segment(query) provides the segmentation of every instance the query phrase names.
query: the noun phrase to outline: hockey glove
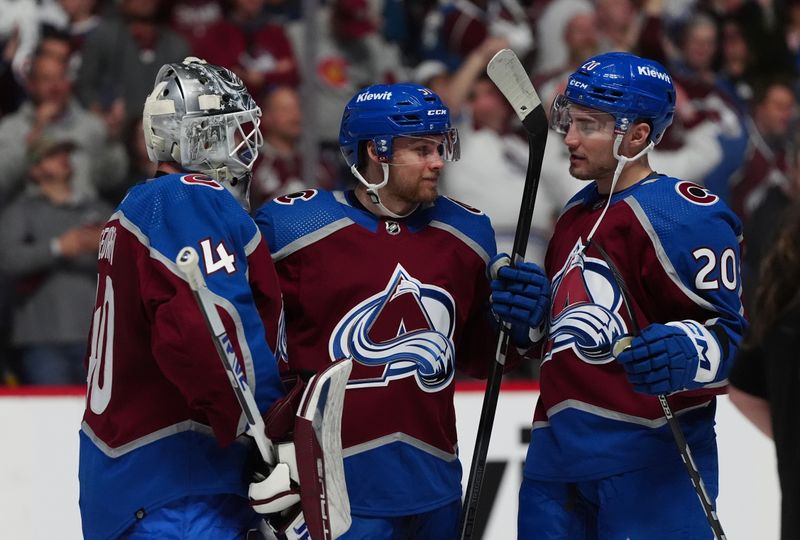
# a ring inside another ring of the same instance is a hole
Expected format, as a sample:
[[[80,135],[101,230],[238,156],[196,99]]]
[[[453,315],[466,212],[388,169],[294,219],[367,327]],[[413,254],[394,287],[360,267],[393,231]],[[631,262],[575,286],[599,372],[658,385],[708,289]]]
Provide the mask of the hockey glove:
[[[623,366],[630,382],[638,392],[654,395],[668,394],[673,392],[697,388],[713,380],[719,362],[718,345],[708,331],[693,320],[675,323],[650,325],[631,341],[630,347],[620,353],[616,358]]]
[[[262,514],[273,514],[285,511],[300,502],[299,476],[297,468],[294,443],[289,442],[276,445],[278,463],[266,475],[262,472],[256,472],[248,490],[250,504],[255,511]]]
[[[258,512],[264,514],[272,514],[284,511],[300,502],[299,476],[293,441],[291,442],[295,413],[299,405],[306,383],[299,377],[289,380],[285,380],[283,384],[290,389],[285,396],[274,403],[263,417],[267,436],[272,442],[283,441],[274,445],[277,455],[275,465],[262,463],[260,469],[254,472],[253,479],[248,491],[251,506]]]
[[[514,266],[509,265],[510,257],[504,253],[499,253],[490,262],[488,267],[492,280],[490,284],[491,290],[491,309],[498,319],[510,325],[511,329],[511,337],[514,344],[520,347],[526,347],[531,345],[530,331],[539,329],[543,322],[550,302],[550,283],[544,271],[535,263],[521,262]]]

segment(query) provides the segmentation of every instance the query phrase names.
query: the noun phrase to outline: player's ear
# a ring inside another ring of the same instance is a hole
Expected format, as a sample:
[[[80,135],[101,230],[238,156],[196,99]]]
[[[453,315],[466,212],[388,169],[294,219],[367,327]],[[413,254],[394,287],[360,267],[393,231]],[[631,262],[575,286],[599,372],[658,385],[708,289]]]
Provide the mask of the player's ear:
[[[382,157],[378,155],[376,149],[375,142],[371,140],[366,142],[367,155],[370,158],[368,159],[377,163],[388,163],[389,159],[384,156]]]
[[[366,146],[367,154],[371,161],[379,162],[380,158],[377,153],[374,141],[370,140],[366,142]]]
[[[636,153],[648,144],[648,139],[652,130],[650,124],[646,122],[636,122],[629,130],[629,142],[632,148],[636,149]]]

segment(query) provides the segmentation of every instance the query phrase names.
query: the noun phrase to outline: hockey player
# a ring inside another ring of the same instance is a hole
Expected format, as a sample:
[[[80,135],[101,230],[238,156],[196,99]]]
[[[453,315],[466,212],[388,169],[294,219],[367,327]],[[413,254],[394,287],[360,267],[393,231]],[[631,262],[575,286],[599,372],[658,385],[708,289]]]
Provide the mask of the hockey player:
[[[339,142],[349,168],[359,183],[353,191],[337,192],[308,190],[276,198],[258,211],[256,220],[272,252],[284,297],[290,370],[316,372],[338,358],[353,358],[353,369],[345,396],[342,431],[345,472],[353,522],[345,539],[404,538],[456,538],[461,496],[461,466],[458,458],[453,398],[455,369],[485,376],[495,351],[486,264],[495,254],[494,234],[488,218],[481,211],[437,195],[437,184],[444,162],[458,158],[459,144],[446,107],[433,91],[415,84],[374,85],[356,93],[344,109]]]
[[[740,299],[740,223],[719,197],[692,182],[659,174],[649,167],[647,155],[671,123],[675,105],[675,90],[668,72],[658,63],[627,53],[609,53],[590,58],[570,76],[564,94],[557,97],[551,110],[551,126],[563,135],[570,157],[570,175],[592,182],[574,196],[561,213],[544,262],[552,287],[551,306],[542,344],[541,395],[536,408],[519,501],[519,538],[586,539],[708,539],[714,537],[680,457],[656,395],[666,394],[684,432],[712,501],[718,493],[718,467],[714,428],[715,395],[725,392],[726,378],[745,326]],[[498,312],[511,322],[525,320],[524,291],[517,282],[521,272],[504,272],[494,284]],[[623,352],[613,346],[623,336],[634,336],[629,348]]]
[[[261,411],[265,411],[284,394],[275,357],[281,354],[279,323],[282,305],[277,277],[263,238],[246,211],[249,173],[261,142],[258,126],[260,111],[237,76],[227,70],[190,57],[183,62],[162,66],[144,108],[144,135],[149,157],[159,165],[157,177],[132,188],[102,230],[98,260],[99,274],[89,347],[86,408],[80,433],[80,505],[85,539],[130,538],[243,538],[246,530],[257,525],[261,517],[249,506],[246,465],[252,444],[244,434],[244,417],[191,290],[173,261],[182,247],[191,245],[200,253],[201,265],[219,313],[234,343],[248,384]]]

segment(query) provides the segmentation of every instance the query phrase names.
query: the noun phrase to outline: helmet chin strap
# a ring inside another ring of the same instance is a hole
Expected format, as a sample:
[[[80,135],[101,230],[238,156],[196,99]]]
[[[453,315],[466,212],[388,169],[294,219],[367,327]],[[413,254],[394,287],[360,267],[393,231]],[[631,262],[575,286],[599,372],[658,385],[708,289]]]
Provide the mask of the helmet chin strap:
[[[250,212],[249,187],[252,173],[247,171],[236,177],[227,165],[220,166],[222,167],[204,169],[200,171],[221,183],[234,197],[246,211]],[[243,186],[239,186],[240,182],[244,182]]]
[[[383,181],[378,184],[371,184],[364,178],[358,170],[354,163],[350,169],[352,173],[366,189],[367,194],[373,204],[377,206],[380,214],[385,217],[390,217],[398,219],[406,217],[412,213],[418,208],[419,204],[415,205],[410,211],[404,214],[397,214],[391,211],[382,204],[378,191],[386,186],[389,180],[389,165],[386,163],[381,163],[383,174]]]
[[[608,197],[603,210],[593,226],[587,238],[585,247],[588,247],[596,231],[604,217],[608,209],[618,180],[624,168],[628,163],[639,159],[651,151],[654,147],[652,140],[647,146],[634,156],[630,158],[619,154],[619,150],[624,136],[624,132],[617,134],[613,146],[613,155],[618,162],[613,177]]]

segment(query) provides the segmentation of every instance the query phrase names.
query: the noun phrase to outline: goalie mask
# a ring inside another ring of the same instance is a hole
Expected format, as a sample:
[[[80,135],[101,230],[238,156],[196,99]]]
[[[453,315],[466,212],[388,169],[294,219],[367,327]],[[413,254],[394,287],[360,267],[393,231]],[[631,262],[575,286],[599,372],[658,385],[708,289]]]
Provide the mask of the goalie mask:
[[[193,57],[188,57],[181,63],[166,64],[158,72],[153,90],[146,100],[143,113],[144,138],[149,158],[153,161],[177,162],[183,169],[204,173],[219,181],[228,188],[244,207],[248,208],[250,172],[258,156],[258,150],[262,143],[262,136],[259,130],[261,111],[238,76],[229,70]]]

